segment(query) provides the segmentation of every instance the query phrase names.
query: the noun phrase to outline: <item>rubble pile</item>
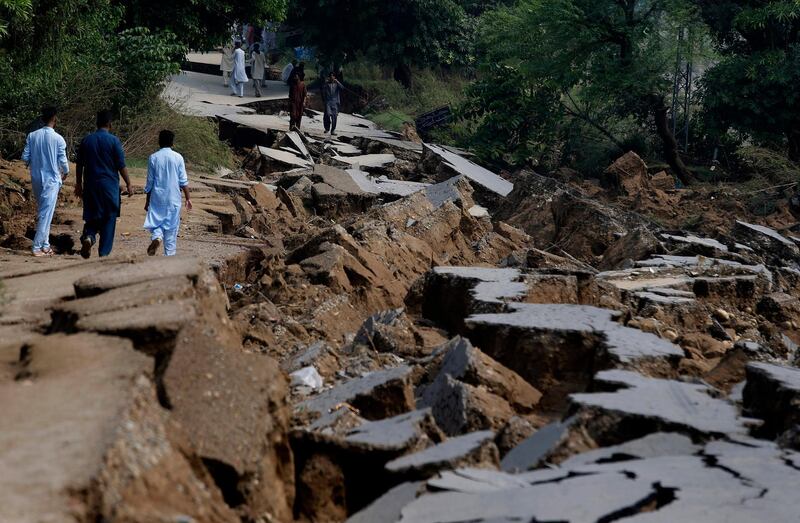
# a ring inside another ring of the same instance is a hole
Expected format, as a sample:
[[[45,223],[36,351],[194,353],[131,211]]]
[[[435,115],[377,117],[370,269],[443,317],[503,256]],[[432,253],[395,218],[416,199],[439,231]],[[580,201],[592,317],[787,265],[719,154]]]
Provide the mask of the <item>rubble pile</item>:
[[[111,260],[99,267],[64,268],[69,284],[52,303],[12,300],[2,313],[0,352],[6,364],[0,388],[8,399],[7,429],[0,431],[0,465],[16,474],[3,474],[0,515],[33,520],[399,522],[533,521],[794,521],[793,487],[800,478],[800,378],[796,350],[800,335],[800,238],[741,214],[711,234],[660,223],[644,211],[682,198],[632,152],[615,162],[597,183],[525,173],[500,177],[455,150],[403,140],[383,132],[347,134],[338,141],[271,129],[269,144],[253,148],[239,176],[194,176],[217,200],[205,199],[210,228],[248,248],[213,268],[202,258]],[[11,290],[48,273],[8,272]],[[35,330],[24,331],[21,318],[35,318]],[[90,409],[81,394],[97,398]]]

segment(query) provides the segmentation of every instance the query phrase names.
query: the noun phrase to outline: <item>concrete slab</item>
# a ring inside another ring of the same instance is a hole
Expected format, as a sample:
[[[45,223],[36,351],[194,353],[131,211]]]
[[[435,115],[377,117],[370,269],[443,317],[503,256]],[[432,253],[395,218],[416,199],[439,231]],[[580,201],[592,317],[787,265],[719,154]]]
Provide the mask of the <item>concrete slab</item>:
[[[501,196],[508,196],[514,188],[513,184],[490,171],[448,150],[436,145],[429,144],[425,144],[425,147],[442,158],[448,166],[460,174],[468,178],[480,186]]]
[[[594,379],[598,382],[622,388],[614,392],[581,393],[571,395],[571,400],[577,405],[614,412],[624,417],[639,417],[660,420],[663,424],[675,426],[680,430],[687,430],[693,434],[716,435],[743,435],[749,431],[744,419],[740,418],[734,405],[726,401],[712,397],[713,390],[708,386],[669,380],[647,378],[635,372],[620,370],[609,370],[598,373]]]
[[[392,472],[404,474],[413,471],[429,475],[436,471],[444,469],[451,469],[465,464],[484,449],[487,443],[493,444],[494,435],[493,431],[479,431],[456,437],[422,451],[395,459],[386,464],[386,469]]]

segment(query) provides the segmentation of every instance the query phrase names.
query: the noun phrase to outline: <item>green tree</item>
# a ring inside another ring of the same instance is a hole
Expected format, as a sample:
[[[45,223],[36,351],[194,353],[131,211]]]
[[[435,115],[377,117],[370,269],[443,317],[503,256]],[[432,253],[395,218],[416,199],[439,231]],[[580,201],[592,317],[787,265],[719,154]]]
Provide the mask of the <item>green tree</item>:
[[[0,0],[0,37],[7,36],[8,30],[9,20],[16,20],[21,21],[27,19],[31,12],[32,0]]]
[[[396,1],[374,0],[297,0],[291,11],[291,23],[303,29],[306,42],[316,47],[321,59],[337,64],[341,64],[362,54],[380,64],[395,68],[395,79],[410,88],[412,80],[410,66],[415,65],[419,66],[463,63],[469,60],[470,21],[461,5],[453,0],[412,0]]]
[[[193,49],[206,50],[230,37],[232,26],[238,22],[260,23],[265,22],[281,22],[285,17],[288,0],[136,0],[130,1],[114,0],[116,4],[124,8],[124,28],[146,27],[154,31],[168,31],[176,35],[180,41]]]
[[[696,0],[704,18],[710,26],[722,59],[703,76],[704,106],[707,128],[719,136],[729,129],[734,129],[762,143],[783,145],[793,160],[800,161],[800,44],[800,0],[724,0],[720,1]]]
[[[488,76],[487,82],[503,83],[496,73],[509,74],[493,68],[493,64],[503,64],[520,76],[522,96],[550,101],[550,107],[539,107],[529,115],[493,114],[492,103],[479,95],[472,106],[484,108],[483,122],[490,122],[495,118],[530,118],[527,130],[534,142],[551,137],[559,129],[548,118],[578,120],[597,131],[618,147],[623,149],[625,140],[614,131],[616,123],[632,119],[642,125],[651,120],[664,146],[664,156],[677,176],[685,183],[690,182],[690,175],[680,157],[668,121],[667,99],[671,89],[670,73],[674,67],[676,33],[683,26],[697,24],[693,13],[679,0],[521,0],[514,7],[497,9],[484,15],[479,30],[480,38],[476,48],[486,50],[481,57],[482,73]],[[508,131],[509,145],[531,143],[528,139],[513,136],[516,131]],[[504,130],[495,129],[500,137]]]

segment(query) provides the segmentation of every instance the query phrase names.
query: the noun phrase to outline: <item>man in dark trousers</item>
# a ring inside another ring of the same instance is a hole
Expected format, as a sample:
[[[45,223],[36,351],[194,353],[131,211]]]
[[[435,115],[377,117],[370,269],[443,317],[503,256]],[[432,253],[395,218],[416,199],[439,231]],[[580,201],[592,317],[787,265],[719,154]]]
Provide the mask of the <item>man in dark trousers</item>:
[[[112,252],[116,225],[116,221],[120,214],[120,192],[119,179],[121,175],[126,184],[128,198],[133,194],[122,145],[119,139],[111,133],[112,116],[110,111],[103,111],[97,114],[97,131],[85,137],[79,146],[76,164],[77,170],[75,193],[83,199],[83,218],[85,222],[83,234],[81,238],[81,255],[85,258],[89,258],[98,233],[100,237],[98,251],[100,257],[108,256]]]
[[[340,104],[341,104],[340,93],[344,87],[336,77],[334,72],[332,71],[328,74],[327,81],[322,86],[322,97],[324,105],[324,116],[323,120],[325,133],[330,132],[331,137],[335,135]]]

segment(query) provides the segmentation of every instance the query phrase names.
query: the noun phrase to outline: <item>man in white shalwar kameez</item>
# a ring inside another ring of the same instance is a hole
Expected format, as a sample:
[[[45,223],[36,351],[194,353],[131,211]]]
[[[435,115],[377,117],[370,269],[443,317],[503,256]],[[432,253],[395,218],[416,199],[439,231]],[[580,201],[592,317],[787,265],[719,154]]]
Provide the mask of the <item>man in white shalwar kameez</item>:
[[[233,57],[234,68],[233,69],[231,79],[231,89],[234,96],[238,95],[240,98],[244,96],[244,87],[248,82],[248,78],[246,74],[245,63],[245,53],[240,46],[242,46],[241,42],[236,42]]]
[[[54,131],[57,112],[55,108],[50,107],[43,110],[41,119],[45,126],[29,134],[26,141],[22,159],[30,168],[33,193],[37,203],[36,233],[34,238],[32,251],[34,256],[51,256],[53,252],[49,243],[50,228],[59,193],[63,183],[69,172],[69,166],[66,154],[66,141]]]
[[[229,87],[231,73],[234,67],[233,60],[233,46],[229,43],[223,47],[220,68],[222,72],[224,85],[225,87]]]
[[[151,242],[147,251],[149,256],[154,256],[163,241],[165,256],[172,256],[176,254],[177,237],[180,224],[181,203],[181,191],[185,197],[187,210],[191,211],[192,205],[188,188],[188,179],[183,157],[172,149],[175,134],[165,129],[159,135],[160,150],[149,157],[145,192],[147,196],[145,208],[147,212],[144,226],[151,234]]]

